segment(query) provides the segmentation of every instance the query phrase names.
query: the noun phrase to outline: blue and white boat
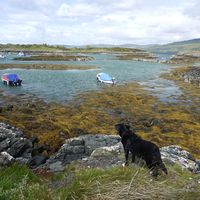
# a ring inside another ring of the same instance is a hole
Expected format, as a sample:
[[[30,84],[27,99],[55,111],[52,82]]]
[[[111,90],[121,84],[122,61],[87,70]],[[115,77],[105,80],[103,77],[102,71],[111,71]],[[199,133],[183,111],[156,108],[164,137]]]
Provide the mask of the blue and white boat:
[[[13,86],[21,85],[22,80],[19,76],[18,78],[18,75],[14,74],[6,73],[8,74],[4,74],[0,77],[2,78],[2,82],[8,85],[15,85]]]
[[[0,58],[6,58],[6,56],[1,54],[0,53]]]
[[[114,84],[116,83],[116,79],[115,78],[111,78],[108,74],[104,73],[98,73],[97,76],[97,80],[101,82],[101,83],[105,83]]]

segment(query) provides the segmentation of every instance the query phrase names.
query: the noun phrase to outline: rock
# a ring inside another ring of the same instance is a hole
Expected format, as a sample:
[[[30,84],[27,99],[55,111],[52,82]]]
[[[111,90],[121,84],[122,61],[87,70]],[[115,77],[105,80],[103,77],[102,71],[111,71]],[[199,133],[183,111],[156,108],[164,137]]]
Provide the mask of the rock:
[[[97,135],[84,135],[79,137],[85,141],[85,153],[88,155],[90,155],[96,148],[101,147],[107,146],[111,146],[118,143],[121,139],[118,135],[104,135],[101,134]]]
[[[38,155],[40,156],[36,156],[30,159],[29,164],[32,168],[35,168],[39,166],[40,165],[45,163],[48,157],[44,155]]]
[[[0,169],[11,166],[14,161],[14,158],[11,156],[6,152],[1,152],[0,155]]]
[[[57,163],[61,163],[61,165],[55,170],[58,171],[61,169],[65,166],[76,160],[77,160],[89,157],[94,150],[99,147],[110,146],[111,146],[118,143],[121,139],[119,136],[115,135],[104,135],[101,134],[97,135],[85,135],[75,138],[73,138],[66,140],[65,144],[63,144],[57,153],[56,153],[47,160],[45,164],[38,166],[38,170],[40,168],[50,168],[49,172],[50,170],[51,172],[51,165]]]
[[[87,158],[83,159],[77,161],[76,168],[89,168],[89,169],[93,168],[110,169],[111,169],[117,166],[121,166],[125,161],[126,160],[118,157],[118,156],[102,154],[103,155],[97,155],[91,156]]]
[[[194,172],[194,173],[199,169],[195,168],[198,167],[198,163],[192,160],[191,161],[191,156],[192,157],[190,153],[184,150],[179,146],[175,145],[171,145],[173,146],[162,147],[160,150],[161,153],[161,157],[163,161],[167,159],[168,164],[170,162],[172,163],[170,164],[177,163],[183,167],[181,168],[187,168],[189,170]]]
[[[124,155],[124,150],[123,146],[121,142],[120,142],[115,145],[108,147],[103,147],[97,148],[92,152],[91,156],[106,154],[110,154],[118,156],[123,155]]]
[[[13,109],[13,105],[8,105],[6,109],[7,111],[11,111]]]
[[[32,144],[28,139],[24,138],[16,138],[12,140],[14,141],[12,143],[11,141],[11,146],[7,152],[15,158],[18,157],[29,157],[29,152],[30,154],[33,150]]]

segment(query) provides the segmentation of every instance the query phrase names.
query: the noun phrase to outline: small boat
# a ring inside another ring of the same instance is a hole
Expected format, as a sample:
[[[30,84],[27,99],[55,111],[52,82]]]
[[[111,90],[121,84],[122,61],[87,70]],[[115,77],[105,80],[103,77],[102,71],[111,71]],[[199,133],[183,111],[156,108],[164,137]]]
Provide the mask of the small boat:
[[[103,83],[115,84],[116,83],[116,79],[115,78],[111,78],[108,74],[104,73],[98,73],[97,76],[97,80]]]
[[[6,56],[5,56],[1,54],[0,53],[0,58],[6,58]]]
[[[18,56],[24,57],[25,56],[26,56],[24,52],[19,52]]]
[[[22,79],[17,76],[19,75],[14,74],[6,73],[8,74],[4,74],[0,77],[2,78],[2,82],[8,85],[13,85],[18,86],[16,85],[21,85]]]

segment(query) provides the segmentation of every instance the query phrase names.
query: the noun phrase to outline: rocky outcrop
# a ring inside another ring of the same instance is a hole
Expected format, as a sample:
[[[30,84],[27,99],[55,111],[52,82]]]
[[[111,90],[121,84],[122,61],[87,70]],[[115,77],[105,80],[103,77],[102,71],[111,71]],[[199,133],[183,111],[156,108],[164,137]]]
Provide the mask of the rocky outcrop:
[[[47,61],[89,61],[94,60],[94,58],[89,56],[71,56],[67,55],[69,56],[57,55],[41,55],[39,56],[22,57],[18,57],[14,58],[14,60],[29,61],[42,61],[46,60]]]
[[[192,63],[197,62],[195,61],[200,61],[200,51],[196,50],[190,51],[183,51],[179,52],[171,57],[169,60],[166,60],[161,63],[165,64],[173,65],[177,64]]]
[[[111,146],[118,143],[120,141],[120,137],[115,135],[84,135],[76,138],[72,138],[66,141],[64,145],[63,144],[57,153],[56,153],[47,160],[45,164],[39,166],[36,168],[48,168],[49,170],[48,169],[49,172],[62,171],[65,166],[75,160],[84,159],[90,156],[93,151],[97,148],[107,146]]]
[[[136,53],[129,54],[118,56],[115,58],[118,60],[130,60],[135,61],[150,62],[159,62],[158,56],[157,58],[155,55],[155,54],[147,52],[134,52]]]
[[[40,155],[36,156],[34,154],[33,144],[37,137],[29,138],[19,129],[15,127],[10,126],[9,123],[0,123],[0,168],[11,166],[15,162],[25,165],[25,164],[29,166],[36,172],[46,171],[44,172],[52,174],[63,171],[66,166],[72,162],[76,161],[76,168],[93,168],[110,169],[116,166],[124,165],[125,160],[124,155],[124,151],[123,146],[121,142],[121,138],[117,135],[85,135],[75,138],[68,139],[61,147],[58,152],[49,158],[44,155]],[[163,161],[172,165],[176,163],[180,164],[183,168],[187,168],[194,173],[200,172],[199,161],[192,159],[192,155],[188,152],[184,150],[179,146],[168,146],[160,149]],[[143,161],[139,161],[131,165],[134,166],[143,165],[146,163]]]
[[[30,138],[25,135],[19,128],[13,127],[8,123],[6,122],[4,123],[0,123],[0,166],[9,165],[13,162],[16,162],[24,165],[26,164],[30,166],[30,168],[35,169],[48,168],[50,172],[62,171],[66,165],[72,162],[72,161],[84,158],[89,157],[93,151],[97,148],[107,146],[111,146],[118,143],[120,141],[120,137],[115,135],[84,135],[76,138],[72,138],[66,141],[61,147],[58,152],[49,158],[41,153],[49,150],[47,149],[51,147],[46,146],[38,145],[34,148],[34,143],[37,139],[37,136]],[[40,152],[40,155],[36,155],[35,152]]]
[[[200,67],[191,67],[188,69],[178,73],[178,76],[186,83],[190,83],[199,87],[200,87]]]
[[[137,57],[139,58],[134,58],[131,60],[136,61],[149,62],[159,62],[159,59],[156,57]]]

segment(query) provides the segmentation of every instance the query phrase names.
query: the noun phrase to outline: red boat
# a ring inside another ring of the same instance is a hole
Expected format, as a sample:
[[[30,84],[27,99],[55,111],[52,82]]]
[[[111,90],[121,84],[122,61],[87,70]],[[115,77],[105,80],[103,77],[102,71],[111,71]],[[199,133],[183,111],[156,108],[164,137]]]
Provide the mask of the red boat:
[[[4,74],[0,77],[2,78],[2,82],[8,85],[13,85],[18,86],[16,85],[21,85],[22,79],[17,76],[19,75],[14,74],[6,73],[8,74]]]

